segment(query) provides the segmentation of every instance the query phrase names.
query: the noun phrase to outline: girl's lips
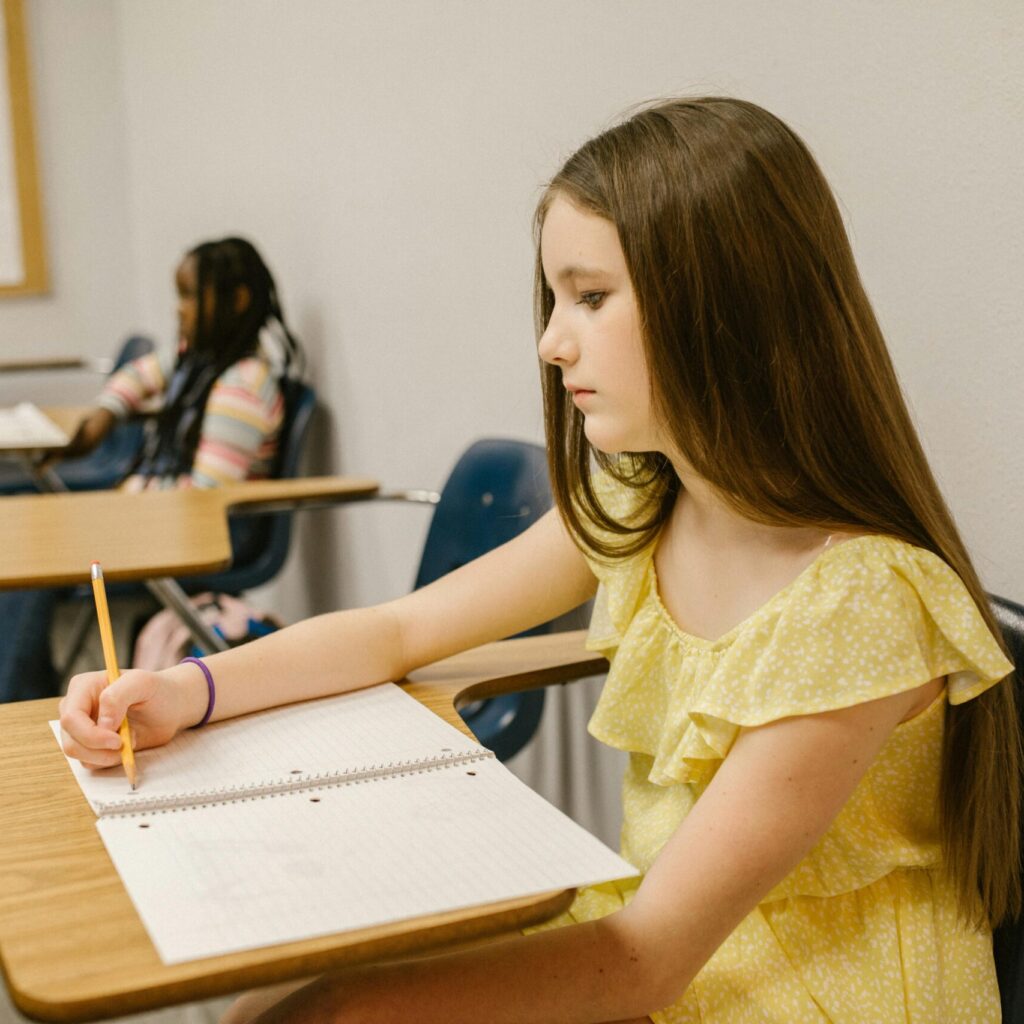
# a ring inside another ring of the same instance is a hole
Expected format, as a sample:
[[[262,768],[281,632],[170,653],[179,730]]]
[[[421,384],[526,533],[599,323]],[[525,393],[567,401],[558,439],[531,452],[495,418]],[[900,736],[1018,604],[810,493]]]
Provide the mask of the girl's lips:
[[[581,389],[570,389],[573,401],[578,407],[582,401],[584,401],[594,394],[595,392],[591,390]]]

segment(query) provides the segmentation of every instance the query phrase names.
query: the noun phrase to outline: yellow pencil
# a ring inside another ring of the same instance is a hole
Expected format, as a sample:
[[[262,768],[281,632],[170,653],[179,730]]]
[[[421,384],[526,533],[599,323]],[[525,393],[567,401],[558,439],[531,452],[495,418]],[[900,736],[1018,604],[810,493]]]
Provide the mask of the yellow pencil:
[[[107,674],[107,685],[113,683],[120,675],[106,595],[102,569],[98,561],[92,561],[91,566],[91,578],[99,625]],[[136,789],[136,768],[128,721],[126,716],[117,729],[121,738],[121,759],[132,791]]]

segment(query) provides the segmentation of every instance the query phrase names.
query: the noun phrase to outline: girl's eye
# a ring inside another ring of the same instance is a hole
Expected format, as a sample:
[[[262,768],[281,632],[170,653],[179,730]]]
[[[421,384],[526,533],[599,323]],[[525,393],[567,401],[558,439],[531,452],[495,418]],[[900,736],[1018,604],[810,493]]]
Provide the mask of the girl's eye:
[[[577,304],[585,305],[591,309],[595,309],[599,308],[605,297],[606,293],[598,291],[588,292],[582,294]]]

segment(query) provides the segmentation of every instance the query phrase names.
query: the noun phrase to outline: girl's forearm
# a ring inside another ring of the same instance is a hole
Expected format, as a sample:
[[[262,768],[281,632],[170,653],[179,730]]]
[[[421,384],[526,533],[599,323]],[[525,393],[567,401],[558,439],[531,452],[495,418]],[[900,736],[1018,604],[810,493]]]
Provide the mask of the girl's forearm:
[[[642,1018],[659,1006],[655,980],[662,972],[624,924],[626,914],[620,912],[601,920],[499,941],[464,951],[422,959],[356,968],[326,974],[282,1001],[258,1017],[259,1024],[364,1024],[407,1024],[410,1020],[422,1024],[553,1024],[584,1024]]]
[[[405,666],[401,648],[401,631],[397,616],[386,606],[331,613],[308,619],[232,650],[203,658],[215,681],[216,701],[213,720],[228,718],[264,708],[351,690],[402,676],[411,666]],[[185,663],[161,673],[182,689],[182,728],[199,722],[207,706],[206,680],[196,666]]]

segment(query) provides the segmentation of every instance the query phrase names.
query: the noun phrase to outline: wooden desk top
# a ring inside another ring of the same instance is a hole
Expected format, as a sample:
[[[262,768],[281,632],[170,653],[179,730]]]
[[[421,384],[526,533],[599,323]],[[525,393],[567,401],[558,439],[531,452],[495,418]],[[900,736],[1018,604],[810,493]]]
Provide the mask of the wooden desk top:
[[[312,477],[280,480],[252,481],[206,489],[178,489],[130,494],[118,490],[0,497],[0,588],[63,586],[88,582],[91,560],[101,561],[107,582],[211,572],[227,567],[231,554],[227,515],[230,508],[283,499],[329,499],[339,502],[369,498],[379,490],[376,481],[346,477]]]
[[[555,893],[175,965],[162,964],[103,846],[91,811],[53,739],[47,721],[57,716],[56,698],[0,706],[0,914],[0,955],[13,1000],[21,1011],[40,1020],[83,1021],[123,1015],[322,972],[331,967],[404,955],[522,927],[554,916],[567,906],[573,892]],[[505,641],[479,648],[412,673],[407,691],[461,730],[467,731],[454,707],[478,696],[564,682],[606,670],[605,660],[583,649],[583,631]]]
[[[69,438],[73,437],[80,423],[87,415],[95,410],[95,406],[42,406],[41,411],[67,434]]]
[[[86,370],[98,373],[106,373],[110,371],[111,360],[76,356],[61,356],[46,358],[35,358],[31,357],[0,360],[0,373],[33,372],[45,372],[57,370]]]

